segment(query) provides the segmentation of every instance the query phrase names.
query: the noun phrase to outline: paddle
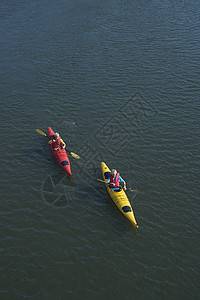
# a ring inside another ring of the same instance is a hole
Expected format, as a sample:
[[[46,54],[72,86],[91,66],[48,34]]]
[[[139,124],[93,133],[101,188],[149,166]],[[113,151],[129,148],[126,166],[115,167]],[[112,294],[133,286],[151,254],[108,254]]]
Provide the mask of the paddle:
[[[110,184],[108,182],[100,179],[96,179],[101,182],[107,183]]]
[[[36,133],[37,132],[42,135],[47,136],[46,133],[45,133],[39,129],[36,129]]]
[[[100,179],[96,179],[99,181],[104,183],[111,184],[106,181]],[[123,189],[123,188],[120,184],[119,187]]]
[[[100,179],[96,179],[99,181],[104,183],[111,184],[106,181]],[[136,191],[136,190],[129,188],[131,192]],[[120,184],[119,187],[123,189],[123,188]]]
[[[80,156],[66,149],[65,148],[66,152],[67,152],[73,156],[74,158],[79,159],[80,159]],[[41,130],[40,129],[36,129],[36,132],[44,136],[47,136],[46,133],[45,133]]]

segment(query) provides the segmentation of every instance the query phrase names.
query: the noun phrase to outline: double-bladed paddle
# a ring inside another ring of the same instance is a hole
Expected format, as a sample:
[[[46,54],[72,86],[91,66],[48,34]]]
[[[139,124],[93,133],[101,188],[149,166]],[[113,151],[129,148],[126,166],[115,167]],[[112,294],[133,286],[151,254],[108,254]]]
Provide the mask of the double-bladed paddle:
[[[75,158],[78,159],[80,159],[80,156],[66,149],[65,150]],[[36,129],[36,132],[44,136],[47,136],[46,133],[45,133],[41,130],[40,129]]]
[[[107,181],[99,179],[96,180],[104,183],[111,184],[107,182]],[[130,188],[130,190],[131,192],[136,191],[136,190]],[[120,184],[119,187],[123,189],[123,188]]]

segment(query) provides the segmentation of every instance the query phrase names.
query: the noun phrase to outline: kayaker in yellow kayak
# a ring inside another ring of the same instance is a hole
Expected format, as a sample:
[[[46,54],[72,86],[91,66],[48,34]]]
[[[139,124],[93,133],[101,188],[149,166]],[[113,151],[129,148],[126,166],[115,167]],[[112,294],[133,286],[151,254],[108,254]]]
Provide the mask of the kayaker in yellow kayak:
[[[109,183],[109,187],[114,191],[120,191],[121,189],[121,184],[125,185],[123,187],[123,188],[126,192],[126,182],[125,182],[117,171],[118,170],[112,169],[107,180],[107,183]]]
[[[65,148],[66,146],[65,142],[62,140],[59,134],[60,133],[55,133],[53,137],[48,141],[48,144],[52,144],[53,150],[59,150]]]

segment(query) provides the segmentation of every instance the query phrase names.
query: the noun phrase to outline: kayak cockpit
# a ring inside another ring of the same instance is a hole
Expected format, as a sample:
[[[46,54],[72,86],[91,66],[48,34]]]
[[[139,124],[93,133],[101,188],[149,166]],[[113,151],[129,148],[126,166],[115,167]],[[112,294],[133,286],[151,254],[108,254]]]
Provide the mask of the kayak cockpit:
[[[69,162],[67,161],[62,161],[61,164],[63,166],[69,165]]]
[[[123,206],[122,209],[125,213],[131,212],[132,210],[130,206]]]
[[[109,178],[109,174],[112,172],[105,172],[104,175],[105,179],[108,179]]]

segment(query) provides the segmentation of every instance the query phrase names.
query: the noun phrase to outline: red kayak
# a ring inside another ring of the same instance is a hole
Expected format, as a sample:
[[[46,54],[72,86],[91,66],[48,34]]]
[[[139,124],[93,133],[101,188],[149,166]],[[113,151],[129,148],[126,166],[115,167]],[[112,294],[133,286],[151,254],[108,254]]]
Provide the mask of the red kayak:
[[[53,148],[50,144],[51,150],[55,158],[61,167],[63,169],[71,176],[72,176],[71,171],[70,162],[67,154],[65,149],[55,150]],[[48,127],[47,131],[48,139],[50,140],[53,135],[55,134],[53,130],[49,127]]]

